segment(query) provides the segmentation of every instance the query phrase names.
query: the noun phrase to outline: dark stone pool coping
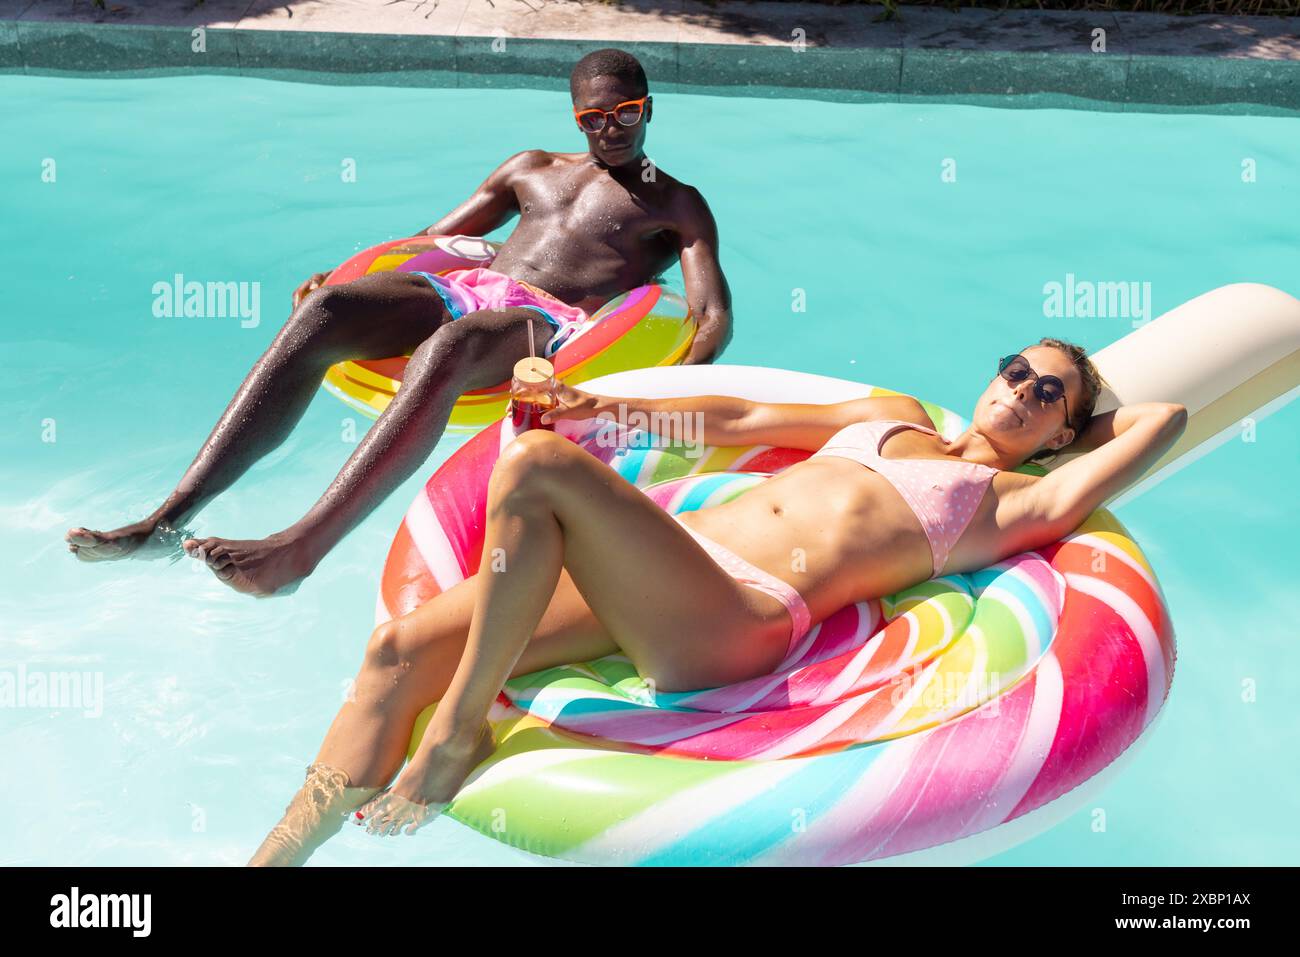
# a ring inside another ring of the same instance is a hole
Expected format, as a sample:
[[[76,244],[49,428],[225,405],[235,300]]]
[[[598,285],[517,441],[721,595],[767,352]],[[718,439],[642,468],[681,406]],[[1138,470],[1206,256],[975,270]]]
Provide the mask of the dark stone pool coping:
[[[112,0],[99,12],[86,0],[0,0],[0,72],[51,75],[133,76],[220,73],[349,85],[567,88],[567,72],[578,55],[601,46],[619,45],[640,55],[656,89],[865,102],[950,101],[1007,107],[1061,107],[1097,110],[1293,115],[1300,110],[1300,18],[1170,17],[1148,14],[905,8],[902,21],[877,21],[878,7],[685,0],[627,0],[618,4],[573,0],[353,0],[281,2],[265,0],[152,0],[147,4]],[[1092,49],[1104,37],[1105,52]]]

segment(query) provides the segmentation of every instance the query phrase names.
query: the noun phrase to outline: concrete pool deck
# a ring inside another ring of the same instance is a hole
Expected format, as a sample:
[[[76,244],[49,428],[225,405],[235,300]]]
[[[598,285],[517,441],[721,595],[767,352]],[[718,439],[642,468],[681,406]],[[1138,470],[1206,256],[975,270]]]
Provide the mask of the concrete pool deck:
[[[1011,107],[1056,106],[1097,110],[1178,111],[1291,115],[1300,110],[1300,18],[1240,17],[1172,17],[1099,11],[1061,12],[905,7],[901,20],[879,21],[880,6],[691,0],[366,0],[107,0],[101,11],[88,0],[0,0],[0,73],[127,76],[222,73],[327,83],[455,87],[495,86],[567,89],[567,74],[576,57],[601,46],[619,45],[641,56],[657,90],[862,101],[953,101]]]

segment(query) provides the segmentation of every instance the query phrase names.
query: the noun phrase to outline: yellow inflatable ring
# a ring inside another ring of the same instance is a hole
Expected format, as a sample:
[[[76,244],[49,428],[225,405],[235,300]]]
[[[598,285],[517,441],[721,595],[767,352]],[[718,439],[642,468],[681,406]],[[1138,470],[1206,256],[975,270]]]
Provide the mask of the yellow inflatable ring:
[[[572,385],[600,376],[630,369],[680,364],[693,342],[696,324],[683,297],[657,284],[647,284],[616,297],[595,313],[582,335],[560,349],[553,358],[557,378]],[[482,238],[463,236],[421,236],[386,242],[357,253],[334,270],[325,285],[340,285],[366,274],[390,270],[441,273],[490,266],[498,246]],[[341,362],[328,369],[322,386],[361,414],[376,419],[388,406],[400,386],[407,356],[373,360]],[[455,404],[447,427],[476,431],[502,418],[509,398],[509,379],[495,386],[466,393]]]

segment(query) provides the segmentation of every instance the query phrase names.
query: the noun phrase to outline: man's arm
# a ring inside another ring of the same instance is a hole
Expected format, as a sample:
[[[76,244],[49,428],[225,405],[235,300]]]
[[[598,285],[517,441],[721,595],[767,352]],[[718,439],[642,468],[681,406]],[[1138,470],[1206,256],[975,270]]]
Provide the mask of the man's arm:
[[[452,235],[457,234],[481,236],[502,225],[519,211],[514,186],[516,177],[547,162],[548,154],[541,150],[530,150],[512,156],[503,163],[483,182],[469,199],[431,226],[415,235]],[[292,302],[295,308],[307,294],[322,286],[328,279],[332,269],[312,275],[293,292]]]
[[[527,150],[511,157],[494,170],[468,199],[434,224],[421,231],[420,235],[457,235],[483,236],[509,221],[519,210],[515,186],[517,177],[543,165],[548,161],[548,154],[541,150]]]
[[[686,298],[697,324],[694,340],[685,361],[687,365],[712,362],[723,350],[730,340],[732,331],[731,296],[717,256],[718,240],[716,222],[702,195],[694,187],[683,186],[686,207],[678,233],[679,254],[685,285]]]

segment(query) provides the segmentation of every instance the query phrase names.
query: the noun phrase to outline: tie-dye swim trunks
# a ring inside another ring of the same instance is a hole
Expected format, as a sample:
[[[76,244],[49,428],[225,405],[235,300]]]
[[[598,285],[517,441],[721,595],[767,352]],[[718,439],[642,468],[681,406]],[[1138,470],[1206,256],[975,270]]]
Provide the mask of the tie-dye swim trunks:
[[[549,359],[564,345],[572,341],[587,328],[591,319],[583,310],[565,303],[539,288],[486,268],[453,270],[441,276],[416,270],[411,272],[426,279],[441,296],[454,320],[474,311],[522,307],[537,310],[552,326],[555,332],[542,348],[542,356]]]

